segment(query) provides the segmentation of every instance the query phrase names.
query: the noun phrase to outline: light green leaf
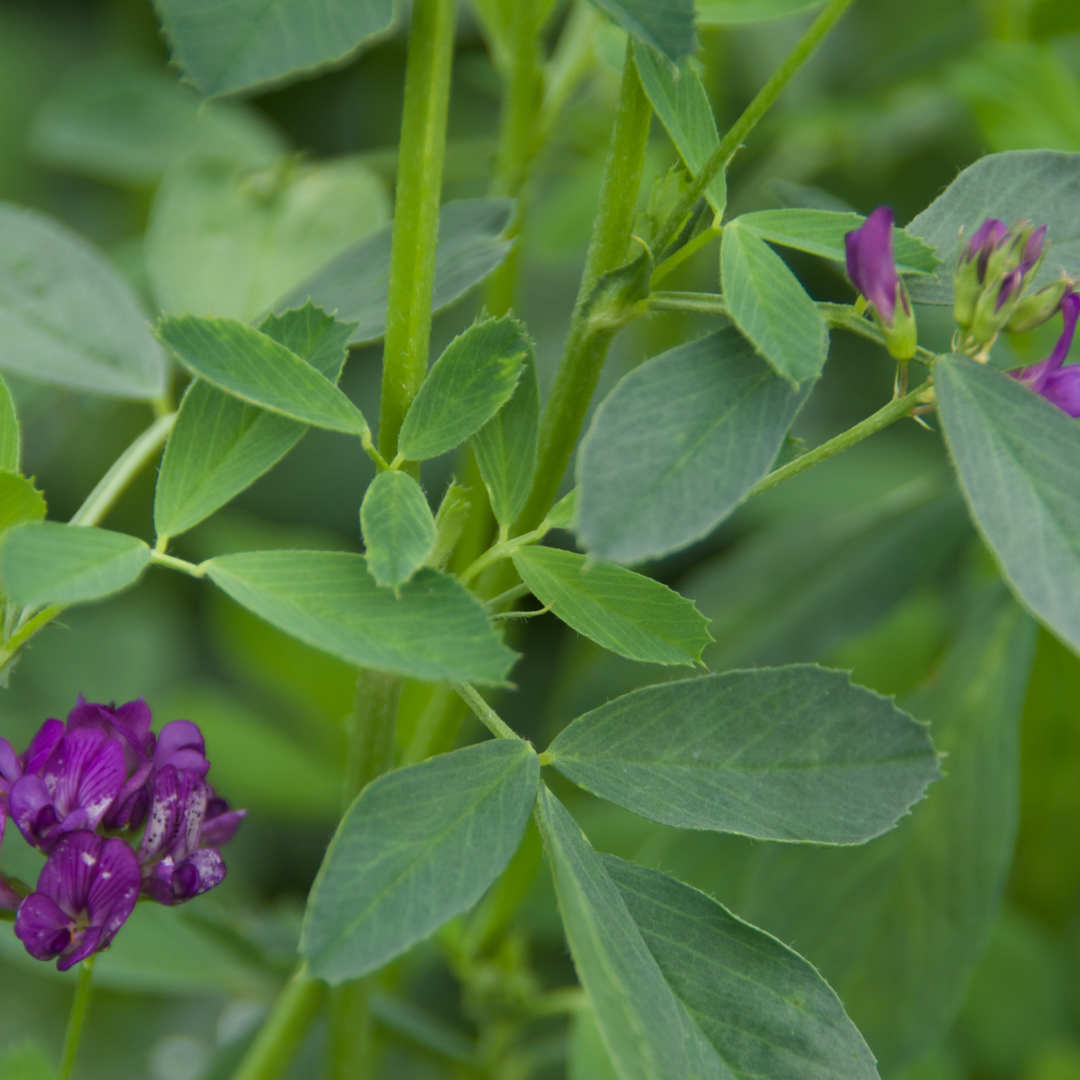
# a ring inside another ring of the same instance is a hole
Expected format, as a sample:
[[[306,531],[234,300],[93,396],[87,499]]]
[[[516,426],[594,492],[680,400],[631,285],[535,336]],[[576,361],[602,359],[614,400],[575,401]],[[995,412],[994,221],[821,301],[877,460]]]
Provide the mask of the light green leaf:
[[[49,1056],[38,1044],[31,1042],[25,1042],[18,1046],[8,1048],[0,1059],[0,1074],[7,1080],[55,1080],[56,1074]]]
[[[309,900],[300,950],[313,974],[335,984],[373,972],[476,902],[506,866],[520,842],[536,797],[540,768],[536,754],[524,740],[492,740],[383,775],[367,785],[346,813],[328,850]]]
[[[828,328],[816,306],[797,279],[778,255],[754,233],[743,228],[738,217],[725,227],[721,248],[721,273],[723,289],[734,322],[780,375],[797,385],[818,376],[826,359],[828,344]]]
[[[766,839],[829,844],[860,844],[892,828],[940,774],[937,756],[925,728],[876,692],[851,684],[847,674],[808,665],[732,672],[643,688],[624,695],[574,721],[553,742],[548,752],[552,764],[571,780],[599,796],[649,818],[679,828],[710,829]]]
[[[697,45],[694,23],[695,14],[693,0],[592,0],[593,4],[639,41],[657,50],[674,63],[694,51]]]
[[[153,507],[157,536],[174,537],[198,524],[264,474],[302,438],[306,425],[241,401],[201,380],[195,380],[186,392],[164,453]],[[347,343],[353,324],[342,324],[312,306],[268,317],[258,329],[302,358],[333,383],[337,382],[347,355]]]
[[[691,58],[685,56],[674,69],[667,58],[639,42],[635,44],[634,56],[643,87],[690,174],[697,174],[719,142],[716,125],[708,95]],[[722,169],[705,190],[705,195],[715,215],[722,216],[727,200],[725,173]]]
[[[575,487],[555,503],[544,519],[544,525],[550,529],[570,529],[573,525],[577,512],[579,489]]]
[[[1022,219],[1049,226],[1047,236],[1053,245],[1034,281],[1041,285],[1065,274],[1080,275],[1080,155],[1036,150],[987,155],[962,171],[942,195],[910,222],[905,231],[933,246],[942,262],[935,275],[909,279],[911,298],[920,303],[953,304],[952,276],[960,245],[959,231],[962,227],[968,238],[988,216],[1010,223]]]
[[[155,6],[172,50],[172,58],[192,84],[205,96],[233,93],[284,81],[344,61],[361,46],[386,33],[394,24],[393,0],[357,0],[344,4],[331,0],[235,0],[224,10],[218,0],[155,0]]]
[[[21,470],[21,430],[14,402],[6,383],[0,377],[0,471],[18,474]]]
[[[233,319],[169,316],[158,324],[156,335],[192,373],[238,398],[303,423],[365,437],[369,430],[361,413],[337,386],[299,356],[264,333]]]
[[[403,472],[388,469],[375,477],[365,493],[360,509],[360,522],[365,545],[368,571],[379,586],[396,588],[406,582],[427,560],[436,542],[436,524],[425,495],[418,482]]]
[[[596,411],[578,454],[579,512],[577,526],[581,541],[596,557],[629,564],[675,550],[705,536],[723,520],[770,467],[809,388],[800,393],[776,375],[736,330],[729,327],[650,359],[623,378]]]
[[[809,963],[773,937],[737,918],[711,897],[660,872],[604,854],[600,859],[670,987],[735,1077],[745,1080],[764,1077],[774,1080],[878,1080],[874,1057],[833,991]]]
[[[821,6],[824,0],[696,0],[698,26],[703,28],[722,27],[787,17]]]
[[[934,786],[926,802],[892,832],[860,849],[818,850],[764,845],[755,850],[738,908],[740,914],[799,947],[837,991],[880,1062],[883,1074],[892,1075],[935,1045],[948,1028],[963,997],[969,973],[984,946],[995,918],[1012,854],[1016,824],[1018,723],[1031,663],[1034,627],[996,582],[970,609],[962,635],[927,689],[905,703],[915,715],[931,719],[935,743],[945,753],[946,780]]]
[[[167,358],[148,330],[139,303],[114,269],[84,240],[44,214],[0,202],[0,233],[5,238],[0,253],[0,367],[33,380],[106,396],[146,400],[162,395],[167,377]]]
[[[383,181],[357,159],[343,158],[320,164],[304,164],[293,158],[281,158],[271,167],[253,171],[227,158],[191,156],[169,170],[154,199],[146,239],[147,269],[156,299],[163,309],[171,314],[222,315],[250,322],[280,296],[389,219],[390,203]],[[306,295],[288,307],[302,307]]]
[[[0,472],[0,533],[14,526],[27,522],[44,520],[47,508],[44,497],[34,486],[31,480],[9,472]]]
[[[567,1068],[567,1080],[619,1080],[603,1042],[592,1007],[577,1009],[571,1016]]]
[[[386,225],[351,245],[271,305],[275,312],[298,306],[309,300],[345,321],[355,321],[358,325],[351,338],[352,345],[379,341],[385,333],[388,296],[392,225]],[[501,196],[448,202],[441,207],[434,269],[433,312],[439,312],[453,304],[501,264],[514,244],[501,236],[511,220],[515,201]]]
[[[844,234],[860,227],[867,220],[862,215],[821,209],[781,209],[760,211],[742,215],[737,219],[740,227],[767,241],[841,262],[846,262]],[[894,259],[900,273],[932,274],[939,262],[932,249],[916,237],[910,236],[903,229],[893,228]]]
[[[5,532],[0,539],[0,591],[11,601],[28,607],[48,602],[70,604],[102,598],[133,585],[149,561],[151,551],[144,542],[135,537],[102,529],[67,525],[41,521],[19,525]]]
[[[603,1042],[620,1080],[731,1080],[731,1075],[668,984],[631,917],[619,891],[576,822],[541,781],[537,803],[540,827],[568,942],[580,980],[594,1008]]]
[[[336,552],[264,551],[221,556],[205,564],[210,579],[243,606],[294,637],[352,663],[429,681],[446,680],[492,684],[502,682],[514,658],[491,626],[480,604],[456,580],[426,568],[400,589],[400,596],[378,587],[358,555]]]
[[[458,445],[485,425],[513,395],[525,358],[531,352],[532,344],[520,323],[508,315],[476,323],[454,339],[431,368],[409,408],[401,427],[398,443],[399,452],[406,459],[419,461],[439,456]]]
[[[525,547],[513,553],[513,562],[523,580],[537,598],[573,629],[617,654],[637,661],[691,666],[701,658],[701,650],[712,639],[706,628],[708,621],[695,609],[694,604],[659,582],[615,565],[588,562],[582,554],[545,547]]]
[[[498,523],[508,527],[513,524],[528,498],[533,483],[538,445],[540,412],[539,391],[535,361],[531,350],[526,355],[516,389],[510,399],[472,438],[472,447],[490,499],[491,508]]]
[[[943,429],[973,516],[1018,597],[1074,649],[1080,649],[1080,495],[1075,482],[1080,463],[1080,424],[1011,377],[958,354],[935,363],[935,383]]]

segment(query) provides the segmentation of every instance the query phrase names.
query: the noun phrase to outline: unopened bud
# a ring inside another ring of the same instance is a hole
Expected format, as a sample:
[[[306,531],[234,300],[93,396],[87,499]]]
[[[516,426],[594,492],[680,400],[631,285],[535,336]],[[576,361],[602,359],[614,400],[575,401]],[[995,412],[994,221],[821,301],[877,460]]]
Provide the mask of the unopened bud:
[[[1072,282],[1065,277],[1024,296],[1017,305],[1005,328],[1009,333],[1017,333],[1033,329],[1041,325],[1055,315],[1060,308],[1062,299],[1072,290]]]

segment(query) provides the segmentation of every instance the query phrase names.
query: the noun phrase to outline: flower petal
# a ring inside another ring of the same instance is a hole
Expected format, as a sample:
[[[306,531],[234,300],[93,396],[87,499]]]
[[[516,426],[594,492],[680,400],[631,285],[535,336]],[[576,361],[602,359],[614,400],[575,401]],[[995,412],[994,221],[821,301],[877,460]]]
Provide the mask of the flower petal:
[[[82,913],[86,912],[91,888],[97,876],[104,840],[93,832],[81,830],[67,833],[57,842],[39,876],[37,891],[50,897],[74,919]]]
[[[31,741],[27,750],[23,756],[23,772],[29,774],[39,773],[63,736],[64,732],[64,724],[57,719],[48,719],[37,732]]]
[[[138,897],[141,881],[138,861],[128,844],[117,838],[106,839],[101,849],[96,876],[90,887],[87,903],[87,912],[91,926],[101,927],[101,948],[106,947],[132,912]]]
[[[160,770],[170,763],[178,768],[189,768],[197,771],[201,768],[201,775],[205,776],[210,764],[205,761],[205,743],[200,729],[194,722],[186,720],[177,720],[165,724],[159,734],[154,755],[154,767]]]
[[[39,960],[48,961],[59,955],[71,942],[71,920],[52,898],[41,893],[34,893],[24,899],[18,907],[15,924],[15,934],[23,943],[30,955]]]
[[[62,972],[66,971],[105,946],[101,941],[102,931],[100,927],[88,926],[81,932],[81,938],[77,937],[78,944],[74,950],[63,955],[57,962],[57,969]]]

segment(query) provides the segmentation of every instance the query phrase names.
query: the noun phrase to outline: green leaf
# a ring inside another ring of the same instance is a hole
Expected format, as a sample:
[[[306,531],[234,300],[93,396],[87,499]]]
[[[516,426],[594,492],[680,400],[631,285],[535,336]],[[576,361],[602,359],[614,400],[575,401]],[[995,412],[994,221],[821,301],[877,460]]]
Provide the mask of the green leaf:
[[[846,262],[844,235],[858,228],[867,220],[862,215],[819,209],[780,209],[754,212],[742,215],[737,219],[740,227],[767,241],[841,262]],[[932,274],[939,262],[932,249],[916,237],[910,236],[902,229],[893,228],[894,257],[900,273]]]
[[[639,41],[657,50],[674,63],[695,50],[697,45],[694,23],[695,16],[693,0],[592,0],[593,5],[609,16],[621,27]]]
[[[417,481],[401,471],[387,470],[376,476],[367,489],[360,507],[360,522],[365,545],[368,571],[379,586],[396,588],[408,581],[417,570],[425,564],[434,547],[436,539],[436,524],[425,495]]]
[[[224,10],[218,0],[154,0],[174,61],[200,93],[209,96],[233,93],[284,81],[347,59],[355,50],[387,32],[395,21],[393,0],[357,0],[343,5],[335,0],[235,0]]]
[[[379,341],[385,333],[388,296],[392,225],[388,224],[351,245],[274,303],[271,307],[275,312],[302,305],[308,299],[328,311],[334,311],[339,319],[359,324],[351,337],[352,345]],[[515,202],[503,196],[446,202],[441,208],[434,270],[433,313],[446,309],[483,280],[504,261],[514,242],[501,237],[513,214]]]
[[[400,589],[400,596],[378,587],[359,555],[337,552],[264,551],[221,556],[205,564],[210,579],[243,606],[298,639],[352,663],[429,681],[446,680],[492,684],[502,682],[515,655],[503,645],[478,602],[452,578],[426,568]]]
[[[696,0],[698,26],[704,28],[721,27],[763,21],[791,16],[821,6],[824,0]]]
[[[809,963],[773,937],[743,921],[707,895],[666,875],[607,854],[600,858],[669,986],[736,1078],[782,1080],[878,1080],[874,1058],[834,992]]]
[[[555,503],[544,519],[544,525],[550,529],[570,529],[573,525],[577,512],[579,489],[575,487]]]
[[[633,921],[618,889],[576,822],[541,781],[538,800],[539,822],[567,937],[577,972],[592,1004],[604,1044],[620,1080],[731,1080],[731,1075],[671,989]]]
[[[47,508],[44,497],[35,487],[31,480],[9,472],[0,472],[0,533],[14,526],[27,522],[44,520]]]
[[[506,866],[520,842],[536,797],[540,768],[536,754],[524,740],[492,740],[383,775],[367,785],[346,813],[328,850],[309,899],[301,946],[312,974],[334,984],[375,971],[476,902]]]
[[[539,391],[535,360],[531,350],[526,355],[516,389],[510,399],[472,438],[472,446],[480,472],[489,495],[491,507],[497,522],[503,526],[511,526],[524,506],[532,487],[537,456],[540,414]]]
[[[398,442],[399,452],[405,459],[418,461],[437,457],[458,445],[485,425],[513,395],[526,357],[532,351],[532,344],[520,323],[508,315],[475,323],[451,342],[429,371],[403,421]]]
[[[1002,571],[1022,601],[1075,649],[1080,649],[1080,496],[1075,481],[1080,464],[1080,424],[1014,379],[966,357],[956,355],[940,359],[934,366],[937,397],[945,436],[974,519],[1002,567]]]
[[[5,239],[0,254],[0,367],[33,380],[106,396],[144,400],[154,399],[164,393],[168,368],[165,355],[148,330],[137,300],[116,272],[86,241],[44,214],[0,202],[0,231]]]
[[[580,449],[577,468],[579,489],[578,536],[596,557],[629,564],[672,551],[704,537],[723,520],[770,467],[809,388],[801,394],[776,375],[737,331],[729,327],[649,360],[625,376],[597,409]]]
[[[249,322],[282,295],[360,239],[386,223],[391,209],[384,182],[356,158],[344,158],[322,164],[302,164],[292,158],[281,158],[271,167],[253,171],[229,159],[192,156],[170,169],[154,199],[146,239],[147,270],[157,303],[168,313],[228,316]],[[302,307],[306,295],[288,307]]]
[[[638,42],[634,49],[634,56],[643,87],[666,130],[690,173],[697,173],[720,142],[708,95],[691,58],[685,56],[674,70],[666,57]],[[722,169],[705,190],[706,197],[715,215],[722,216],[727,200],[725,173]]]
[[[21,430],[14,402],[6,383],[0,377],[0,471],[18,474],[21,470]]]
[[[659,582],[615,565],[588,562],[583,555],[547,547],[525,547],[513,553],[513,562],[523,580],[537,598],[576,631],[617,654],[637,661],[691,666],[701,658],[701,650],[712,639],[706,628],[708,621],[695,609],[694,604]]]
[[[1012,854],[1016,826],[1018,724],[1031,661],[1034,627],[996,582],[970,607],[962,634],[928,688],[905,703],[915,715],[930,718],[936,745],[946,753],[947,777],[897,830],[861,849],[831,850],[761,846],[754,852],[738,907],[740,914],[799,948],[837,991],[880,1062],[883,1074],[892,1075],[935,1045],[948,1028],[963,997],[970,969],[983,949],[997,913]]]
[[[578,1008],[571,1016],[567,1068],[567,1080],[620,1080],[603,1043],[593,1010],[589,1008]]]
[[[766,839],[831,844],[860,844],[892,828],[940,774],[937,756],[925,728],[876,692],[851,684],[847,674],[808,665],[734,672],[641,688],[576,719],[553,742],[548,752],[552,764],[571,780],[599,796],[649,818],[679,828],[710,829]]]
[[[192,373],[240,399],[306,424],[366,437],[370,431],[361,413],[337,386],[299,356],[264,333],[233,319],[186,316],[163,318],[156,329],[157,336]]]
[[[133,585],[151,558],[150,548],[136,537],[101,529],[41,521],[19,525],[5,532],[0,539],[0,590],[8,600],[26,607],[48,602],[70,604],[102,598]]]
[[[721,274],[724,294],[734,322],[780,375],[797,385],[819,376],[826,358],[829,338],[827,325],[811,298],[780,257],[759,237],[740,225],[741,219],[737,218],[725,227],[721,248]]]
[[[49,1056],[37,1043],[26,1042],[17,1046],[8,1048],[0,1059],[0,1074],[7,1080],[55,1080],[56,1074]]]
[[[193,527],[241,492],[274,465],[304,436],[306,425],[246,403],[198,379],[187,390],[164,453],[154,503],[155,528],[159,537],[173,537]],[[331,382],[337,383],[347,355],[346,346],[353,325],[340,323],[309,304],[302,309],[267,318],[258,329],[302,358]]]
[[[911,298],[920,303],[953,304],[952,276],[958,253],[961,227],[969,238],[988,216],[1010,223],[1022,219],[1049,226],[1047,237],[1053,245],[1034,281],[1042,285],[1064,274],[1080,275],[1080,155],[1044,151],[1016,151],[985,156],[961,172],[943,194],[909,223],[905,230],[935,248],[942,263],[935,275],[909,279]]]

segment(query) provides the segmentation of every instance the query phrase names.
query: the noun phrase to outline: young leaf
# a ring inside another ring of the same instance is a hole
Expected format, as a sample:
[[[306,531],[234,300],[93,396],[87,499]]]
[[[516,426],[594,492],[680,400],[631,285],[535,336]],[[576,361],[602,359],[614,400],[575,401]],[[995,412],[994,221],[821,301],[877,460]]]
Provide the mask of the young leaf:
[[[471,505],[468,498],[470,490],[452,480],[446,491],[435,516],[435,524],[436,536],[434,544],[425,562],[429,566],[440,570],[445,568],[460,537],[466,523]]]
[[[502,682],[515,656],[493,630],[480,604],[456,580],[430,569],[420,570],[398,595],[377,586],[359,555],[337,552],[262,551],[220,556],[206,563],[207,576],[237,602],[292,636],[352,663],[428,681],[448,680],[492,684]]]
[[[720,27],[750,23],[786,17],[821,5],[825,0],[697,0],[698,23],[699,27]]]
[[[0,377],[0,471],[17,474],[21,472],[21,430],[13,399],[5,382]]]
[[[575,487],[555,503],[544,519],[544,523],[548,529],[562,529],[567,530],[573,527],[577,512],[579,489]]]
[[[780,375],[796,386],[819,375],[826,359],[828,344],[828,328],[817,307],[781,258],[758,236],[741,226],[738,218],[725,227],[721,248],[721,273],[723,289],[734,322]]]
[[[583,543],[596,557],[631,564],[681,548],[709,533],[768,470],[810,388],[800,393],[776,375],[737,331],[729,327],[649,360],[624,377],[598,408],[580,448],[577,467],[580,492],[577,528]]]
[[[540,411],[539,392],[535,362],[531,350],[525,358],[517,386],[511,398],[472,438],[473,451],[490,498],[491,507],[497,522],[508,527],[513,524],[528,498],[534,477],[538,445]]]
[[[31,480],[9,472],[0,472],[0,533],[25,522],[44,520],[47,508],[44,497],[34,486]]]
[[[288,80],[296,75],[340,62],[365,43],[389,31],[395,18],[393,0],[359,0],[343,5],[332,0],[235,0],[224,12],[217,0],[154,0],[174,60],[186,77],[205,97],[226,94]]]
[[[524,361],[533,347],[521,324],[508,315],[476,323],[453,340],[431,368],[406,414],[399,436],[399,451],[405,459],[417,461],[437,457],[458,445],[488,422],[513,395]]]
[[[944,432],[975,521],[996,556],[1008,581],[1025,604],[1075,649],[1080,648],[1080,496],[1075,481],[1080,464],[1080,424],[1011,377],[959,354],[939,360],[934,366],[936,391]]]
[[[508,739],[484,742],[378,777],[363,790],[343,819],[328,850],[309,899],[301,946],[312,974],[334,984],[373,972],[476,902],[506,866],[520,842],[536,797],[539,774],[538,757],[527,742]]]
[[[584,715],[564,730],[549,747],[550,763],[575,783],[642,816],[677,827],[732,832],[764,839],[829,844],[860,844],[892,828],[940,774],[937,756],[926,729],[876,692],[851,684],[848,674],[808,665],[733,672],[638,689]]]
[[[674,64],[696,49],[694,0],[592,0],[593,4],[639,41],[657,50]]]
[[[165,388],[168,367],[165,355],[148,330],[139,303],[118,274],[87,242],[44,214],[0,202],[0,233],[4,238],[0,259],[0,367],[34,380],[106,396],[144,400],[160,396]]]
[[[28,607],[49,602],[70,604],[103,598],[134,584],[150,559],[150,548],[138,538],[108,530],[41,521],[23,524],[9,530],[0,537],[0,590],[9,601]]]
[[[258,330],[232,319],[187,316],[162,318],[156,332],[158,337],[192,373],[242,400],[307,424],[365,437],[369,430],[361,413],[337,386],[292,351]]]
[[[736,1078],[766,1077],[775,1080],[878,1080],[874,1057],[832,990],[809,962],[771,936],[733,915],[709,896],[658,871],[642,867],[610,855],[599,856],[669,986]]]
[[[351,245],[271,305],[274,312],[302,305],[309,299],[327,311],[335,311],[339,319],[358,323],[349,342],[354,345],[379,341],[385,332],[388,297],[392,226],[388,224]],[[436,313],[450,306],[502,264],[514,243],[501,237],[513,214],[514,200],[499,196],[475,199],[452,201],[441,206],[434,272],[432,311]]]
[[[637,661],[693,666],[711,637],[706,628],[708,621],[695,609],[694,604],[659,582],[614,565],[588,562],[583,555],[547,547],[524,547],[513,553],[513,562],[524,582],[538,599],[573,629],[617,654]]]
[[[435,521],[421,487],[410,475],[394,470],[387,470],[376,476],[367,489],[360,507],[360,522],[366,549],[367,569],[379,586],[396,588],[406,582],[428,559],[436,540]]]
[[[157,536],[173,537],[193,527],[241,492],[274,465],[303,437],[307,425],[246,403],[197,378],[186,392],[164,453],[155,496],[154,517]],[[331,382],[336,384],[347,355],[346,346],[353,325],[340,323],[311,305],[267,318],[258,329],[305,360]]]
[[[667,58],[640,42],[635,44],[634,55],[642,86],[690,173],[694,174],[702,167],[719,142],[716,125],[708,95],[690,57],[684,57],[674,69]],[[722,169],[704,191],[714,215],[721,216],[725,208],[727,197],[725,173]]]
[[[859,228],[866,219],[859,214],[817,209],[779,209],[760,211],[742,215],[737,219],[740,227],[767,241],[841,262],[846,260],[844,236],[848,232]],[[907,274],[932,274],[940,262],[932,249],[917,237],[911,236],[903,229],[893,228],[894,255],[898,271]]]

